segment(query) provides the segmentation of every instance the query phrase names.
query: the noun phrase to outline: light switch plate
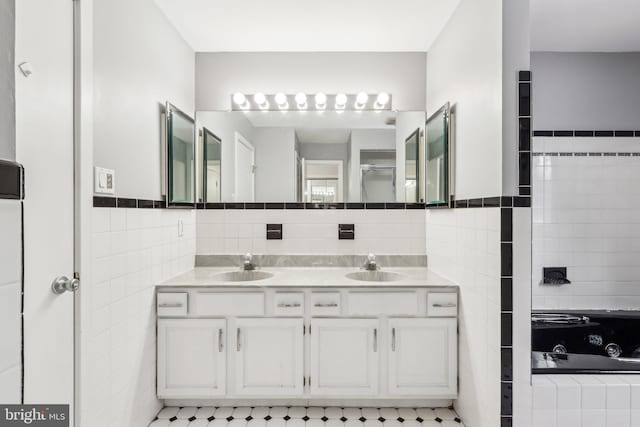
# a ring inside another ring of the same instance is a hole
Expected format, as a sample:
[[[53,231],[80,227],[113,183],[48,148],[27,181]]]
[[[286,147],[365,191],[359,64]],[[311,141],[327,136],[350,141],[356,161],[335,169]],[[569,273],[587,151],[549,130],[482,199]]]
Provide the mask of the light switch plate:
[[[107,169],[99,167],[94,167],[94,192],[98,194],[104,194],[115,195],[115,170]]]

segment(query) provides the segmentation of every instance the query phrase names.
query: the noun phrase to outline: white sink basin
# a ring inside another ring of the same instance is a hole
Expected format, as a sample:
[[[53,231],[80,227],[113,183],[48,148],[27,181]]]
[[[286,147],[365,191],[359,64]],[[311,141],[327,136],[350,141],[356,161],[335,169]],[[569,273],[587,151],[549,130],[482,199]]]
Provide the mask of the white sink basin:
[[[250,271],[240,270],[238,271],[226,272],[214,275],[213,279],[220,281],[229,282],[238,282],[257,281],[267,279],[273,277],[273,273],[262,271]]]
[[[402,280],[405,276],[401,274],[392,272],[380,271],[359,271],[346,274],[345,276],[349,279],[360,281],[381,282],[392,282]]]

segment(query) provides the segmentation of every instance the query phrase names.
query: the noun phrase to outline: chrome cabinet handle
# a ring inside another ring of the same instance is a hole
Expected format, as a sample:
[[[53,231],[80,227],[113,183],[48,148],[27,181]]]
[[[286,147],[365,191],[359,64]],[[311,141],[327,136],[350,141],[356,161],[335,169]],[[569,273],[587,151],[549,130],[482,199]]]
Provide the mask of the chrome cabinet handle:
[[[454,303],[435,303],[431,305],[436,308],[452,308],[458,306]]]
[[[301,307],[301,303],[281,303],[277,304],[277,307],[284,308]]]
[[[316,303],[315,302],[314,307],[338,307],[338,304],[336,303]]]
[[[396,346],[396,332],[395,328],[392,328],[392,333],[391,348],[393,352],[395,352]]]
[[[237,344],[237,350],[238,352],[241,351],[241,329],[239,328],[237,328],[237,334],[236,338]]]
[[[160,303],[159,306],[161,308],[179,308],[183,307],[183,304],[181,303]]]
[[[222,329],[219,329],[218,332],[218,351],[221,352],[223,351],[223,333]]]
[[[373,351],[376,352],[377,352],[378,348],[378,332],[377,328],[374,328],[373,335]]]

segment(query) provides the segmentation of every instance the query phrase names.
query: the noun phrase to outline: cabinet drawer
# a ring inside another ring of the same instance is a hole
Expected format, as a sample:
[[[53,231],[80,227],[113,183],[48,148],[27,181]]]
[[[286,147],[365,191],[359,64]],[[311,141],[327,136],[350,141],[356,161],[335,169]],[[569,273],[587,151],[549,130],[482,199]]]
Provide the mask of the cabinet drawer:
[[[338,292],[315,292],[311,294],[310,301],[310,311],[312,316],[338,316],[341,314],[340,293]]]
[[[274,296],[274,302],[273,313],[277,316],[300,316],[304,315],[304,293],[300,292],[276,292]]]
[[[457,302],[458,298],[457,293],[448,293],[430,292],[427,296],[427,313],[429,316],[440,317],[457,317]]]
[[[158,317],[182,317],[187,316],[188,310],[188,294],[185,292],[181,293],[175,292],[163,292],[157,294],[157,313]]]
[[[221,292],[219,293],[197,293],[194,298],[195,314],[203,316],[261,316],[265,314],[265,301],[263,292]]]
[[[418,299],[415,291],[404,291],[400,292],[350,292],[348,295],[348,315],[368,315],[372,316],[379,315],[418,315]]]

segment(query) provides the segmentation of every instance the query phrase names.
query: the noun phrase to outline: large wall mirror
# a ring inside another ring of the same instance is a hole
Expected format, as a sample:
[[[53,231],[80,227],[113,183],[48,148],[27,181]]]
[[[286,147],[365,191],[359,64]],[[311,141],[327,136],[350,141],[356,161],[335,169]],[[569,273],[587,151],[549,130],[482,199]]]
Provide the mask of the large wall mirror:
[[[167,103],[165,112],[166,118],[166,192],[167,207],[191,207],[195,204],[196,185],[195,178],[196,174],[195,139],[195,121],[189,116],[172,105]]]
[[[453,173],[452,168],[452,161],[450,153],[451,148],[450,139],[450,108],[448,102],[437,111],[427,120],[425,128],[426,168],[426,204],[430,206],[440,206],[445,207],[449,205],[450,201],[452,183],[451,177]]]
[[[422,135],[426,116],[424,112],[370,111],[200,111],[196,113],[196,124],[203,134],[198,157],[198,199],[207,202],[299,202],[322,203],[347,202],[418,202],[424,200],[424,185],[420,185],[419,166],[424,164]]]

